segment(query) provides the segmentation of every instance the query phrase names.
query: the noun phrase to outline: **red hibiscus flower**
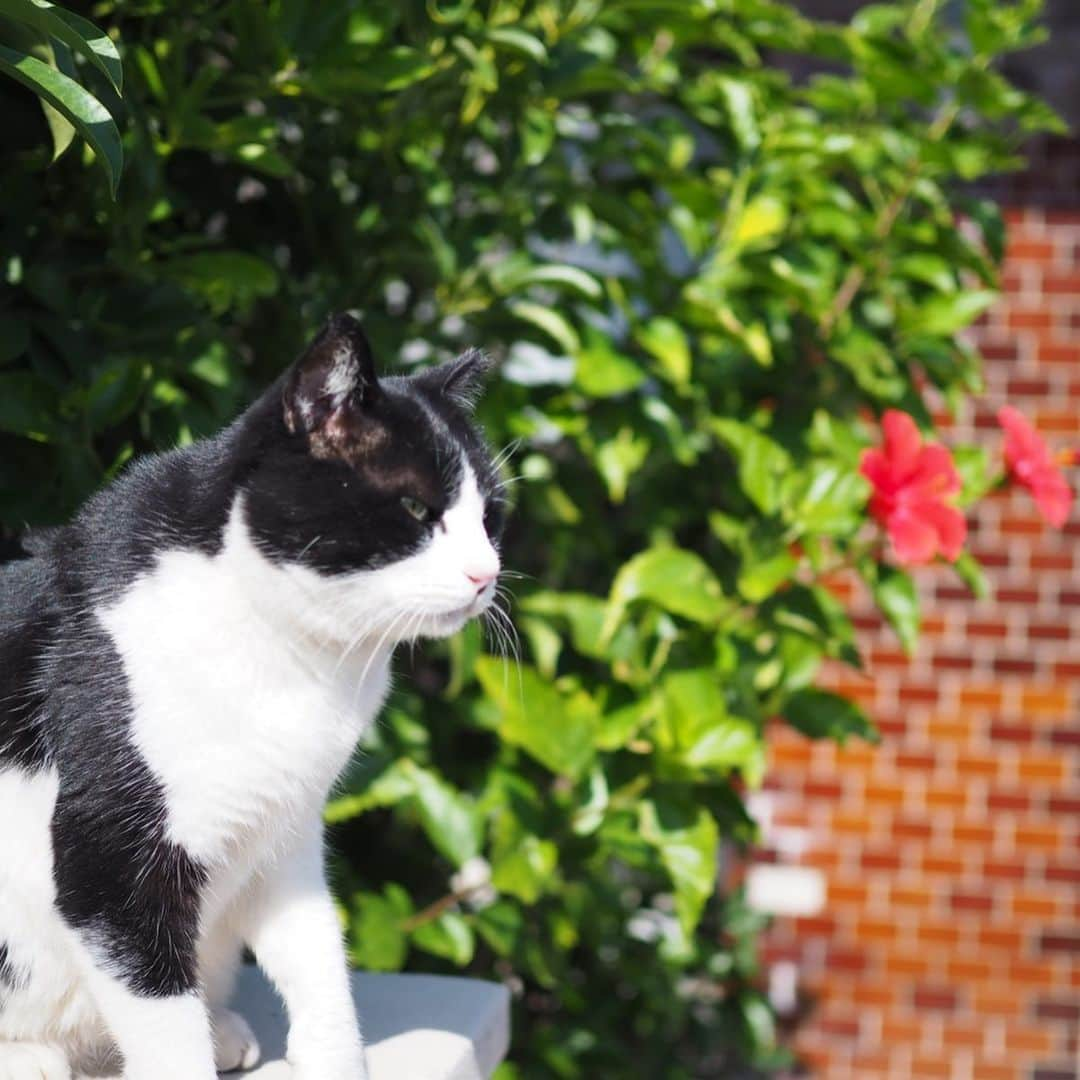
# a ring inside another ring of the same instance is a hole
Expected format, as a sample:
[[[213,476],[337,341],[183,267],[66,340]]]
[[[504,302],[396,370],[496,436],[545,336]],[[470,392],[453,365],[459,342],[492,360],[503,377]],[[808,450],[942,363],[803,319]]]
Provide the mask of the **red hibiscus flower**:
[[[874,492],[869,505],[870,512],[888,533],[897,562],[907,566],[929,563],[939,552],[951,561],[959,557],[968,529],[962,513],[946,501],[960,491],[961,481],[949,451],[938,443],[924,443],[914,421],[907,413],[889,409],[883,416],[884,447],[864,451],[859,470],[873,485]]]
[[[1044,519],[1053,526],[1060,528],[1068,518],[1073,498],[1073,493],[1063,475],[1058,463],[1046,443],[1026,418],[1016,408],[1005,406],[998,411],[998,420],[1006,434],[1004,453],[1008,471],[1021,485],[1029,489]],[[1066,460],[1073,461],[1075,456],[1070,453],[1065,456]]]

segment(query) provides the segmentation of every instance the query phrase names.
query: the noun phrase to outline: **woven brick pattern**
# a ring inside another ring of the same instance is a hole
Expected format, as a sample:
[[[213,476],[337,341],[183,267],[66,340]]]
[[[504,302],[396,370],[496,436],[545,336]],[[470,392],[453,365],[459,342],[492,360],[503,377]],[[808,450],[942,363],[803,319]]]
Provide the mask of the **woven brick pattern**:
[[[1076,1077],[1080,989],[1078,898],[1080,887],[1080,511],[1060,533],[1044,526],[1026,492],[1015,491],[984,500],[971,519],[971,548],[988,568],[992,597],[976,602],[948,569],[918,572],[926,625],[917,655],[909,660],[855,582],[839,586],[856,617],[868,665],[865,676],[831,670],[830,683],[865,704],[883,731],[882,746],[813,744],[783,728],[773,732],[768,790],[770,860],[814,865],[828,877],[828,902],[822,916],[779,920],[767,939],[766,960],[797,963],[806,1012],[792,1039],[813,1075],[833,1080],[940,1078],[963,1080],[1072,1080]],[[948,431],[1001,448],[995,412],[1006,401],[1020,407],[1056,445],[1080,447],[1080,210],[1028,209],[1010,213],[1005,299],[975,331],[987,359],[988,390],[975,411]]]

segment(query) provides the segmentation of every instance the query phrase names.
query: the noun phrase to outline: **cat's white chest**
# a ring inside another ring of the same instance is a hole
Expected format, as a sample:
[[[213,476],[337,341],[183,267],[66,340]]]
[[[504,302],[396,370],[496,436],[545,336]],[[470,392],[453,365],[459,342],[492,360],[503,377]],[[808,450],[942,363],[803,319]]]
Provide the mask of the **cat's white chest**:
[[[114,606],[97,612],[123,659],[132,705],[130,739],[165,789],[168,837],[206,865],[261,859],[288,845],[301,820],[319,811],[331,785],[350,757],[357,740],[381,707],[389,679],[387,655],[360,650],[344,657],[292,633],[291,612],[274,603],[251,605],[251,566],[238,561],[236,546],[213,558],[193,552],[168,551]],[[260,565],[269,589],[278,571]]]

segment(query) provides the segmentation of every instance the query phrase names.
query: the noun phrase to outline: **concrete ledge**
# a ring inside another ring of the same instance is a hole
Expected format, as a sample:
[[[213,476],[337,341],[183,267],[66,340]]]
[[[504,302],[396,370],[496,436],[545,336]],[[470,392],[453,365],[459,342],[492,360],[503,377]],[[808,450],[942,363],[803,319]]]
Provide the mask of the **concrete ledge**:
[[[509,995],[505,987],[489,982],[455,977],[353,973],[353,991],[366,1042],[370,1080],[488,1080],[509,1049]],[[225,1074],[234,1080],[289,1080],[290,1070],[284,1058],[287,1023],[281,1000],[256,968],[248,967],[242,971],[233,1005],[252,1025],[263,1051],[263,1064],[250,1072]]]

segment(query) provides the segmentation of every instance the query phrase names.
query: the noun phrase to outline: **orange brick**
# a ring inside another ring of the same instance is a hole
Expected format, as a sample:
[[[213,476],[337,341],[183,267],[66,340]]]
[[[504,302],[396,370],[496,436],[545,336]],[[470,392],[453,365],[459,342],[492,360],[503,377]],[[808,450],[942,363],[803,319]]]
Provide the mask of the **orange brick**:
[[[881,942],[890,943],[896,940],[900,932],[896,923],[892,920],[870,919],[859,919],[855,925],[855,935],[858,940],[866,942]]]
[[[1050,920],[1062,913],[1062,905],[1057,897],[1042,891],[1024,891],[1014,893],[1011,902],[1012,911],[1017,918]]]
[[[1007,1024],[1005,1030],[1005,1043],[1008,1050],[1016,1050],[1028,1052],[1035,1054],[1047,1054],[1053,1049],[1055,1040],[1051,1031],[1045,1028]]]
[[[1016,959],[1011,959],[1008,966],[1008,980],[1010,985],[1016,985],[1029,986],[1033,988],[1054,986],[1057,968],[1052,961],[1031,961]]]
[[[979,944],[985,948],[1006,950],[1012,953],[1019,953],[1023,943],[1023,936],[1018,928],[985,926],[980,928],[977,935]]]
[[[917,928],[916,933],[919,940],[923,942],[948,946],[955,946],[959,943],[961,936],[961,931],[957,921],[954,919],[947,922],[924,920]]]
[[[946,810],[962,810],[969,800],[969,790],[958,784],[957,786],[936,786],[927,788],[923,800],[927,808],[938,811]]]
[[[781,741],[774,738],[769,747],[769,754],[773,767],[796,766],[804,767],[809,765],[811,759],[812,747],[810,743],[802,741],[798,742],[787,740]]]
[[[1056,853],[1064,847],[1065,833],[1064,827],[1059,821],[1042,824],[1023,823],[1016,826],[1015,835],[1016,848],[1024,850],[1036,850],[1048,853]]]
[[[911,907],[921,909],[928,909],[933,906],[937,893],[928,886],[921,885],[917,886],[901,885],[897,884],[891,887],[889,893],[892,905],[899,907]]]
[[[1049,784],[1060,785],[1067,779],[1069,772],[1069,760],[1061,755],[1036,755],[1026,752],[1018,760],[1018,775],[1021,781],[1039,784]]]
[[[1029,329],[1050,331],[1053,324],[1053,318],[1050,311],[1039,308],[1015,308],[1008,313],[1006,321],[1009,328],[1013,330],[1025,330]]]
[[[993,778],[997,776],[1001,765],[1000,756],[989,754],[976,754],[968,752],[962,752],[957,755],[956,770],[960,776],[967,779],[978,778]]]
[[[1029,687],[1023,690],[1021,696],[1022,708],[1025,714],[1036,713],[1050,713],[1058,717],[1067,713],[1070,707],[1070,695],[1067,687],[1056,687],[1048,689]]]
[[[977,1049],[982,1046],[985,1035],[985,1029],[983,1025],[975,1021],[961,1021],[950,1019],[945,1022],[942,1033],[942,1041],[947,1048],[964,1048]]]
[[[967,868],[967,861],[960,857],[949,854],[926,852],[922,857],[921,864],[924,875],[942,875],[950,877],[957,877],[964,873]]]
[[[833,881],[828,884],[828,899],[830,904],[838,906],[850,905],[855,906],[863,906],[867,903],[869,891],[866,884],[862,881],[848,882]]]
[[[1015,239],[1010,237],[1006,249],[1006,263],[1017,261],[1051,262],[1054,254],[1054,245],[1048,240],[1038,240],[1019,237]]]
[[[876,781],[868,785],[864,797],[865,803],[869,806],[879,806],[898,807],[904,803],[906,795],[906,789],[904,785],[896,783]]]
[[[1002,706],[1003,693],[1000,687],[996,686],[989,687],[985,686],[967,686],[961,688],[959,695],[960,704],[966,708],[981,708],[998,709]]]
[[[892,1066],[892,1057],[887,1050],[860,1051],[853,1055],[850,1060],[854,1074],[862,1080],[887,1080]]]
[[[849,811],[834,810],[830,816],[832,832],[843,835],[864,836],[878,831],[872,828],[872,823],[864,811],[855,810]]]
[[[952,1062],[947,1056],[915,1055],[911,1063],[911,1076],[916,1077],[924,1077],[928,1080],[932,1078],[943,1078],[943,1080],[950,1080],[953,1075]]]
[[[996,968],[989,960],[975,957],[960,957],[952,956],[947,960],[946,971],[950,980],[961,983],[968,982],[984,982],[993,979]]]
[[[977,822],[964,821],[966,822],[956,822],[953,826],[952,831],[955,842],[959,845],[970,845],[982,848],[989,848],[993,842],[994,836],[994,828],[990,825]]]
[[[1016,1068],[1006,1064],[1002,1064],[1000,1057],[992,1058],[977,1058],[974,1063],[973,1072],[969,1074],[980,1080],[1018,1080],[1018,1074]]]
[[[910,1017],[890,1012],[883,1018],[881,1028],[881,1036],[883,1044],[892,1047],[903,1045],[913,1045],[918,1041],[921,1030],[921,1023],[917,1020]]]
[[[1021,996],[1014,990],[998,987],[977,987],[972,988],[971,994],[973,1011],[977,1015],[1018,1016],[1023,1014],[1024,1008]]]
[[[1042,409],[1036,412],[1034,419],[1035,426],[1042,431],[1053,433],[1060,433],[1074,435],[1080,433],[1080,419],[1075,412]]]

